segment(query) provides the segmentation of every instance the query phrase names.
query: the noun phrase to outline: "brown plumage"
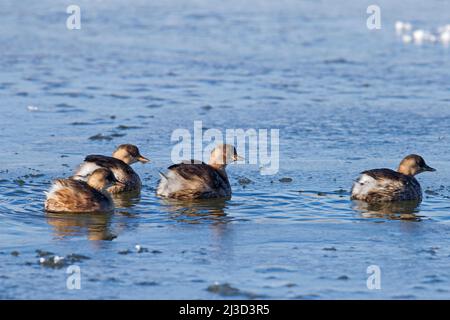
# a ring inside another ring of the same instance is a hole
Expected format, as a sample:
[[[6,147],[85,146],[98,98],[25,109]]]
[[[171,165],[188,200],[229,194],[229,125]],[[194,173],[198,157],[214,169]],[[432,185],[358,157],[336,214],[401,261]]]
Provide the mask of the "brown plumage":
[[[52,186],[48,193],[46,193],[47,197],[45,203],[45,210],[49,212],[94,213],[114,211],[114,205],[110,196],[105,189],[114,183],[118,183],[110,170],[101,168],[94,171],[87,182],[68,179],[58,179],[54,181]]]
[[[212,151],[209,164],[192,160],[186,163],[176,164],[169,167],[167,174],[161,174],[161,180],[157,189],[157,195],[164,197],[183,200],[194,199],[227,198],[231,197],[231,187],[225,169],[227,164],[240,159],[236,152],[236,150],[233,146],[220,144]]]
[[[182,199],[217,198],[226,198],[231,196],[231,187],[225,171],[220,171],[205,163],[197,164],[187,164],[184,163],[180,164],[176,164],[169,167],[168,169],[181,177],[187,181],[189,181],[189,185],[183,189],[170,193],[169,197],[184,200]]]
[[[85,181],[94,170],[98,168],[106,168],[112,171],[116,179],[122,183],[121,185],[115,185],[109,188],[108,191],[113,194],[130,191],[140,191],[142,185],[138,174],[132,169],[130,165],[138,161],[144,163],[148,162],[149,160],[141,155],[138,148],[135,145],[125,144],[119,146],[113,154],[113,157],[98,155],[90,155],[85,158],[84,163],[79,166],[72,179]]]
[[[370,203],[400,201],[422,201],[422,190],[420,184],[414,176],[422,172],[435,170],[426,164],[422,157],[415,155],[409,155],[403,159],[397,171],[389,169],[375,169],[362,172],[360,177],[353,183],[351,199],[364,201]]]
[[[116,179],[123,183],[120,185],[114,185],[108,188],[108,192],[114,194],[123,192],[140,190],[142,185],[139,175],[127,164],[121,160],[111,157],[100,155],[90,155],[85,158],[85,162],[95,164],[96,166],[106,168],[112,171]]]

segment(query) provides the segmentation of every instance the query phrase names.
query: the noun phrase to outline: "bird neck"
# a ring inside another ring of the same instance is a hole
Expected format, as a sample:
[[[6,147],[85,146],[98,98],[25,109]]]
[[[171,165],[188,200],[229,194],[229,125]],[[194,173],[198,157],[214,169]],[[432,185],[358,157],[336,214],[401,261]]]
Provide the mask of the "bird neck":
[[[220,163],[218,163],[214,161],[210,160],[209,165],[215,169],[219,171],[223,171],[225,173],[226,164]]]
[[[130,157],[128,157],[126,153],[121,150],[117,150],[119,151],[115,151],[112,155],[113,158],[120,160],[125,163],[129,165],[130,165],[131,159],[130,161]]]
[[[412,168],[410,166],[400,165],[397,171],[402,174],[409,176],[415,176],[417,172]]]

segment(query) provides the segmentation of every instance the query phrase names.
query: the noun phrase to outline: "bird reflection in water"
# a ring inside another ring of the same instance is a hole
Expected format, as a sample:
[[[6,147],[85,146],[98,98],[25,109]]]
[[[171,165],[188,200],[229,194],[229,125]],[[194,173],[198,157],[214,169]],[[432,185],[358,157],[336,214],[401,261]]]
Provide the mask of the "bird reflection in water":
[[[110,241],[116,238],[117,234],[111,230],[111,221],[114,215],[110,213],[99,213],[91,214],[87,213],[83,214],[77,213],[47,213],[46,217],[48,224],[54,228],[55,236],[59,238],[78,236],[85,234],[90,241],[103,240]],[[124,209],[135,206],[141,198],[139,192],[128,192],[124,193],[111,195],[116,208],[114,213],[118,214],[129,215],[129,213]]]
[[[161,208],[167,212],[169,219],[178,223],[196,226],[193,230],[202,230],[207,232],[202,234],[203,236],[207,235],[208,239],[208,247],[213,258],[220,259],[229,260],[233,258],[233,249],[235,245],[234,229],[231,223],[235,219],[226,213],[229,205],[228,199],[207,199],[183,201],[172,199],[161,199]],[[190,230],[196,235],[197,231]]]
[[[173,199],[162,199],[161,201],[166,211],[168,211],[170,218],[175,220],[178,222],[183,222],[192,224],[196,224],[204,222],[215,224],[225,224],[231,221],[233,219],[224,212],[227,206],[227,199],[212,199],[190,200],[186,201]]]
[[[93,214],[57,213],[48,213],[46,217],[48,224],[52,226],[56,237],[61,238],[74,236],[78,236],[86,234],[89,240],[113,240],[117,236],[111,232],[111,222],[112,214],[110,213],[98,214],[100,213]]]
[[[383,218],[391,220],[402,220],[421,221],[419,214],[418,216],[419,211],[420,201],[405,201],[391,202],[369,203],[361,201],[353,201],[353,209],[360,212],[361,216],[368,218]]]
[[[127,208],[132,207],[139,203],[140,199],[141,199],[140,195],[140,191],[129,191],[131,192],[127,192],[115,194],[111,194],[116,210],[116,211],[121,209],[122,208]]]

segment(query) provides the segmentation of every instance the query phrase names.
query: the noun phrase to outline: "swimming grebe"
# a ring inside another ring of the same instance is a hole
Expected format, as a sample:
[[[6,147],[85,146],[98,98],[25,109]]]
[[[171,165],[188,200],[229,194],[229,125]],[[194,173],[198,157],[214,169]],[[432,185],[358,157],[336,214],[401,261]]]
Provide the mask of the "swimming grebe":
[[[166,174],[161,174],[161,180],[157,189],[157,195],[164,197],[184,200],[191,199],[224,198],[231,198],[231,188],[225,168],[228,163],[244,159],[238,155],[234,146],[227,144],[218,144],[211,153],[210,159],[208,164],[197,162],[193,160],[170,166]]]
[[[84,161],[79,167],[72,178],[76,180],[86,181],[89,176],[95,169],[102,168],[106,168],[112,171],[116,179],[122,183],[119,185],[115,185],[109,188],[108,191],[113,194],[129,191],[140,191],[141,187],[141,181],[137,173],[132,169],[130,165],[137,162],[146,163],[150,160],[141,155],[139,149],[135,145],[127,144],[123,144],[118,147],[111,157],[100,155],[90,155],[86,157]]]
[[[371,203],[377,202],[406,201],[414,200],[418,201],[422,201],[422,191],[419,183],[414,176],[423,172],[429,171],[432,172],[436,170],[427,165],[422,157],[417,155],[412,154],[403,159],[397,171],[389,169],[375,169],[362,172],[360,176],[353,185],[351,195],[351,200],[359,200]]]
[[[79,213],[90,213],[109,212],[114,210],[114,205],[112,200],[106,189],[115,183],[122,184],[116,180],[113,173],[109,170],[104,168],[98,168],[89,177],[87,182],[70,179],[58,179],[54,181],[50,190],[46,193],[45,210],[49,212],[62,213],[62,212]]]

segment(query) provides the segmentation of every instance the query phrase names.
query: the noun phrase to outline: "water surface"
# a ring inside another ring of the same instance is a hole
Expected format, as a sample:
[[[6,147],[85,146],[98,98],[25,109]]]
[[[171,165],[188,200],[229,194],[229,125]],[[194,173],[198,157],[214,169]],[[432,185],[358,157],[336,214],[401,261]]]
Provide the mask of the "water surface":
[[[415,25],[430,29],[449,22],[450,5],[443,1],[378,1],[382,11],[382,30],[369,32],[366,27],[368,1],[272,1],[132,1],[78,1],[82,11],[82,30],[67,31],[65,6],[58,1],[6,1],[0,4],[0,138],[2,142],[0,182],[0,298],[87,299],[232,298],[307,299],[450,298],[450,218],[450,166],[449,49],[439,45],[403,45],[395,35],[393,27],[395,20],[411,21]],[[188,204],[162,201],[155,196],[159,171],[170,165],[171,133],[178,128],[193,130],[194,120],[201,120],[206,128],[280,129],[280,171],[274,176],[261,175],[258,165],[231,165],[228,170],[234,194],[231,200]],[[122,199],[113,215],[47,215],[43,210],[44,192],[55,177],[68,177],[88,153],[110,154],[119,143],[135,143],[153,163],[134,166],[145,184],[141,196]],[[426,195],[419,207],[369,208],[349,201],[349,188],[359,172],[368,168],[396,167],[404,154],[420,153],[437,172],[418,176]],[[66,265],[50,267],[39,263],[40,257],[65,256],[67,263],[81,266],[82,290],[66,289]],[[377,264],[382,270],[381,290],[368,290],[366,268]],[[238,183],[243,177],[252,180],[249,184]],[[292,182],[282,183],[281,178],[291,178]]]

